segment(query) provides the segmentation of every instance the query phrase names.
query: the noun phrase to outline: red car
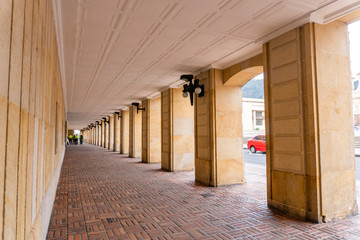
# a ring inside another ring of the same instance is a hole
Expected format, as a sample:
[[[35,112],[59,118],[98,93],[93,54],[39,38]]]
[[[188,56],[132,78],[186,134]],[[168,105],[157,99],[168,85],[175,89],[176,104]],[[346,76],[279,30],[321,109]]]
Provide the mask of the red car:
[[[249,140],[248,141],[247,146],[249,150],[250,148],[251,153],[256,153],[258,151],[262,152],[266,152],[266,136],[264,135],[259,135],[255,136]]]

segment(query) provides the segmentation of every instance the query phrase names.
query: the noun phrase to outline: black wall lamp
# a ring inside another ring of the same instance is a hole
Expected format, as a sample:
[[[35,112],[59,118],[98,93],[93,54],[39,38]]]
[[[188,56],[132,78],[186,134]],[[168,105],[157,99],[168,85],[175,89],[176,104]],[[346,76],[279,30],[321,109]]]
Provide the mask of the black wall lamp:
[[[137,107],[137,114],[139,110],[141,110],[145,111],[145,107],[141,108],[138,106],[141,104],[137,103],[132,103],[132,105]]]
[[[201,86],[199,83],[199,79],[195,79],[194,78],[193,75],[181,75],[180,79],[185,81],[189,83],[188,84],[184,84],[182,93],[183,92],[182,96],[185,98],[189,96],[187,95],[190,95],[190,100],[191,106],[193,106],[194,96],[194,91],[197,95],[198,93],[198,97],[203,97],[205,93],[204,87],[203,83]],[[191,81],[194,79],[194,83]]]
[[[105,121],[103,122],[109,124],[110,122],[110,120],[107,120],[105,116],[104,118],[101,118]]]
[[[123,117],[121,115],[120,117],[120,112],[115,112],[113,113],[118,114],[118,120]]]

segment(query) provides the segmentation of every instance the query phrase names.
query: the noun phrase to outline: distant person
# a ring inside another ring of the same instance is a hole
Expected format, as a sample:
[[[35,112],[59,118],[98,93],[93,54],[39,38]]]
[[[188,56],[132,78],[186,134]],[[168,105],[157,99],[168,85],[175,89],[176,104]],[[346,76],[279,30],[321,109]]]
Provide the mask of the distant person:
[[[70,133],[68,136],[68,141],[69,139],[70,145],[73,141],[73,137]]]
[[[74,138],[74,143],[77,144],[78,144],[79,136],[76,134]]]
[[[80,144],[83,144],[83,135],[80,135]]]

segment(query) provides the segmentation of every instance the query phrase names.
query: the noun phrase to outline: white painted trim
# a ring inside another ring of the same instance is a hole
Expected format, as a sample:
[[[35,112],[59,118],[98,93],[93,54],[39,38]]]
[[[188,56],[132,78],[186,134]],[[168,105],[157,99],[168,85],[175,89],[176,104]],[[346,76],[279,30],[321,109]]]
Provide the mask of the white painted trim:
[[[64,158],[65,151],[65,147],[64,146],[60,159],[50,183],[50,184],[41,203],[39,211],[39,214],[41,214],[41,240],[45,240],[47,235],[49,225],[54,202],[56,196],[56,192],[60,176],[62,165]]]
[[[259,49],[250,56],[249,55],[241,57],[235,61],[226,61],[230,58],[238,53],[249,45],[243,47],[223,58],[195,72],[198,73],[203,72],[212,68],[224,69],[236,63],[240,62],[258,54],[262,52],[262,45],[270,40],[275,38],[297,27],[299,27],[309,22],[314,22],[320,24],[326,24],[337,19],[346,15],[360,8],[360,1],[349,0],[345,0],[337,1],[335,0],[322,7],[302,16],[287,24],[257,39],[253,42],[251,44],[259,45]],[[344,4],[344,1],[346,1],[348,5],[344,7],[337,11],[334,11],[337,7],[338,4]]]
[[[309,22],[310,22],[311,13],[309,13],[287,24],[282,27],[277,29],[262,37],[257,39],[254,43],[261,45],[293,29],[301,26]]]
[[[173,83],[168,87],[170,88],[179,88],[183,86],[185,83],[186,85],[186,81],[179,79],[181,80],[178,80]]]
[[[344,16],[351,13],[352,12],[356,10],[360,9],[360,1],[357,1],[339,10],[326,15],[323,18],[323,24],[327,24],[328,23]]]
[[[58,52],[60,65],[60,69],[62,81],[63,94],[65,107],[65,116],[67,120],[67,99],[66,78],[65,70],[64,53],[63,32],[62,21],[61,0],[52,0],[53,13],[56,32],[56,36],[58,48]]]
[[[155,92],[152,94],[143,99],[144,100],[149,99],[153,99],[157,98],[161,96],[161,92],[160,91],[156,91],[158,92]]]

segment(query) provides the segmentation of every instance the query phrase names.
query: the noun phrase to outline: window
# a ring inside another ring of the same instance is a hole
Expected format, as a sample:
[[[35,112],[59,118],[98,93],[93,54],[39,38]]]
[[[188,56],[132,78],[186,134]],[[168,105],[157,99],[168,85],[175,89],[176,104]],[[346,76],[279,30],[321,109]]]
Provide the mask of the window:
[[[261,136],[257,136],[253,138],[255,139],[253,140],[261,140]]]
[[[254,112],[253,110],[253,125],[255,130],[263,129],[265,124],[265,122],[264,111],[255,110]]]

